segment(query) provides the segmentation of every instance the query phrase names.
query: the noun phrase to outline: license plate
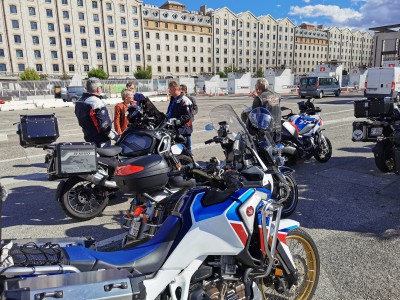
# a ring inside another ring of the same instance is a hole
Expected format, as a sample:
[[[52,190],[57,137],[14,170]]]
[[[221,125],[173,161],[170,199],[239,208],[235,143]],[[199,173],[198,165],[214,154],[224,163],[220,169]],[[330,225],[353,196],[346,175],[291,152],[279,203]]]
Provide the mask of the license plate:
[[[382,135],[383,129],[382,127],[378,127],[374,128],[371,128],[370,135],[371,136],[378,136]]]
[[[133,220],[130,225],[130,227],[128,233],[131,239],[137,239],[139,232],[141,224],[141,221],[139,221]]]

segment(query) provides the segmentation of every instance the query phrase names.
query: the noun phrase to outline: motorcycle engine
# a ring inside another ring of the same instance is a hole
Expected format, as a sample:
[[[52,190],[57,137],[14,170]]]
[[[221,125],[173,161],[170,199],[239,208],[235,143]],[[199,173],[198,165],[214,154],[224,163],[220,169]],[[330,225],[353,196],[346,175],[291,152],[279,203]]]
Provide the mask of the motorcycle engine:
[[[214,300],[224,299],[231,300],[237,300],[246,299],[245,290],[245,284],[240,281],[230,282],[223,280],[216,279],[211,281],[205,281],[196,285],[191,287],[188,299],[193,300],[213,299]]]

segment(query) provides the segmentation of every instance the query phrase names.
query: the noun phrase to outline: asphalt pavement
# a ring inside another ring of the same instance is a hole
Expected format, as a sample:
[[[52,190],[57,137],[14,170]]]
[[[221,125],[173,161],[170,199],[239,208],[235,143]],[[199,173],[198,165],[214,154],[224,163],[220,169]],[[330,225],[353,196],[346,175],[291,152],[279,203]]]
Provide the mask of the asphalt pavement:
[[[316,104],[322,108],[322,117],[326,135],[331,141],[333,148],[333,156],[327,163],[322,164],[313,159],[294,166],[295,175],[299,188],[300,199],[296,212],[290,217],[300,222],[315,241],[319,251],[321,262],[321,273],[318,287],[314,299],[400,299],[400,259],[398,254],[400,247],[400,176],[382,173],[376,168],[371,150],[373,143],[355,143],[351,141],[352,122],[356,120],[353,113],[353,101],[361,99],[361,95],[344,95],[340,97],[328,97],[316,100]],[[55,113],[58,118],[60,130],[59,142],[68,141],[82,141],[82,134],[73,112],[73,108],[60,108],[28,111],[0,112],[0,167],[1,181],[9,191],[9,196],[3,204],[3,219],[2,238],[44,238],[92,236],[97,240],[103,240],[124,233],[119,224],[122,213],[129,205],[129,195],[123,195],[111,201],[102,216],[83,222],[78,222],[67,217],[55,199],[56,182],[48,182],[45,175],[44,160],[45,152],[41,149],[24,148],[20,147],[13,123],[19,122],[19,114],[44,114]],[[222,157],[222,152],[218,145],[204,145],[204,141],[213,137],[214,132],[204,131],[204,125],[210,122],[208,115],[212,108],[221,104],[231,104],[238,112],[245,106],[251,104],[252,99],[248,97],[198,97],[199,113],[195,118],[193,140],[193,152],[197,160],[208,160],[211,156]],[[294,95],[283,99],[282,104],[297,111],[297,102],[301,100]],[[160,102],[155,105],[162,111],[166,111],[167,102]],[[110,114],[114,110],[110,107]]]

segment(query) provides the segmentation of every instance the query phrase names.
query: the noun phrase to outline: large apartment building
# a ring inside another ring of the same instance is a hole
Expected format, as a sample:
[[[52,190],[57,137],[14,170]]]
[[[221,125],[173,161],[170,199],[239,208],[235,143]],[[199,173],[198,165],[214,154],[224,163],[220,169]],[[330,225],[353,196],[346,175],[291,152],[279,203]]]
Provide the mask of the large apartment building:
[[[257,17],[248,11],[236,14],[226,7],[214,10],[202,6],[199,11],[187,11],[185,5],[174,1],[168,1],[160,7],[146,4],[139,0],[1,0],[0,5],[0,75],[17,74],[29,67],[49,76],[85,74],[92,68],[102,68],[113,78],[131,78],[138,68],[152,67],[154,77],[197,76],[201,74],[214,74],[229,68],[255,73],[260,67],[263,71],[272,68],[291,67],[294,72],[303,74],[311,71],[317,61],[334,60],[343,61],[345,70],[360,65],[371,65],[372,37],[370,33],[353,32],[347,29],[331,28],[326,29],[298,28],[289,18],[275,19],[270,15]]]

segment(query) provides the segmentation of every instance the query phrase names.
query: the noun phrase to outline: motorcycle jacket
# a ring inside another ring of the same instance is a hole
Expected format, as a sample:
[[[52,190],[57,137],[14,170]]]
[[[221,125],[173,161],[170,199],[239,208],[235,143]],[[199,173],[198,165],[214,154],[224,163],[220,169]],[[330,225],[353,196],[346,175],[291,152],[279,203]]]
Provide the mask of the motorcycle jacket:
[[[185,136],[191,135],[193,131],[192,120],[193,116],[192,115],[192,103],[190,99],[182,94],[177,98],[171,97],[170,103],[168,107],[167,112],[168,119],[176,118],[176,119],[180,120],[180,125],[178,129],[179,133]]]
[[[110,140],[109,136],[108,136],[112,128],[112,123],[110,118],[105,104],[101,98],[97,95],[93,94],[84,93],[82,97],[76,102],[75,109],[75,114],[82,129],[84,136],[85,141],[94,143],[98,146]]]

